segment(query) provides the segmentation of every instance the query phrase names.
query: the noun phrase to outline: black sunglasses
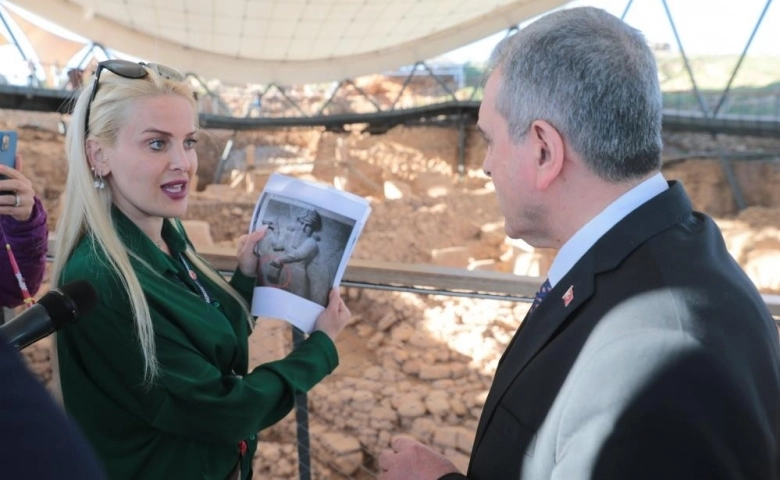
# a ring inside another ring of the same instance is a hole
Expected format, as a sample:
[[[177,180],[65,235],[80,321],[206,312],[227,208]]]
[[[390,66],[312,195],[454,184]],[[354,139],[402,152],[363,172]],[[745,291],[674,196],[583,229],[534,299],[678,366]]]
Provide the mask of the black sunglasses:
[[[137,63],[120,59],[113,59],[100,62],[97,67],[90,97],[86,108],[85,119],[85,140],[89,132],[89,122],[91,106],[96,96],[98,88],[101,72],[105,69],[124,78],[133,79],[140,79],[144,78],[149,74],[147,69],[151,69],[164,78],[177,81],[184,81],[184,76],[173,68],[158,64]]]

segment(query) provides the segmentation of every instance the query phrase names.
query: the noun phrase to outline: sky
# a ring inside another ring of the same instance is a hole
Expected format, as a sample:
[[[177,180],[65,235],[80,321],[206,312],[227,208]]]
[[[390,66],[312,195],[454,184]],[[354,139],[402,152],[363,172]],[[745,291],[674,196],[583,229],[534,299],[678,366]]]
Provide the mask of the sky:
[[[666,0],[686,55],[741,54],[768,0]],[[650,43],[668,43],[674,52],[679,51],[669,20],[661,0],[633,0],[624,20],[643,32]],[[780,2],[772,2],[767,10],[748,51],[748,55],[761,55],[780,56]],[[458,63],[471,61],[480,62],[488,58],[493,47],[507,34],[503,31],[442,56]],[[622,16],[629,0],[574,0],[561,8],[591,6],[602,8],[617,16]],[[529,23],[532,19],[519,26]]]

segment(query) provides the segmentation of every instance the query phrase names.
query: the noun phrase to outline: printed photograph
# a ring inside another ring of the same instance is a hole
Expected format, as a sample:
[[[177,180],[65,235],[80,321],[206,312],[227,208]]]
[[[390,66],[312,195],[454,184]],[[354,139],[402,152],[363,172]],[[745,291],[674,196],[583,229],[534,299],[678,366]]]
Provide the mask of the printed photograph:
[[[262,199],[251,229],[256,230],[265,225],[267,229],[265,237],[254,247],[259,259],[257,286],[278,288],[323,306],[327,305],[328,293],[333,284],[336,272],[343,257],[355,224],[354,220],[326,209],[301,202],[296,202],[267,193]]]

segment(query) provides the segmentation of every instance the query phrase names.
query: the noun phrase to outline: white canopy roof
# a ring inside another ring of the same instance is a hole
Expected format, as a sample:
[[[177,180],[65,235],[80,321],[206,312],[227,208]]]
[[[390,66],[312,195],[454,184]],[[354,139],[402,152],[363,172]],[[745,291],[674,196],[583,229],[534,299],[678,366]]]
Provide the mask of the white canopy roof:
[[[193,72],[232,83],[262,83],[295,84],[346,79],[387,70],[429,59],[515,25],[522,21],[564,4],[567,0],[212,0],[24,0],[17,3],[21,7],[71,31],[109,48],[150,61],[168,64],[186,72]]]

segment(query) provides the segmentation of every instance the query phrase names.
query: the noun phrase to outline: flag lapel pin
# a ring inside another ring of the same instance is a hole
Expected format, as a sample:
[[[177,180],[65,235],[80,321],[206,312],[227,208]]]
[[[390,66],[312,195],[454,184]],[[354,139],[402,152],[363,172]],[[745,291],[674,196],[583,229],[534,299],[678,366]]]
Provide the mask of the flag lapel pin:
[[[574,299],[574,293],[573,286],[572,284],[567,290],[562,297],[563,303],[564,303],[564,307],[568,307],[568,306]]]

